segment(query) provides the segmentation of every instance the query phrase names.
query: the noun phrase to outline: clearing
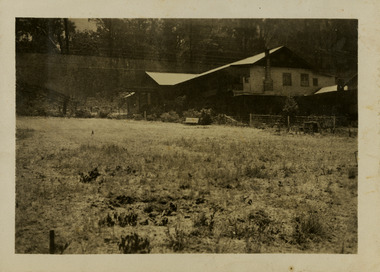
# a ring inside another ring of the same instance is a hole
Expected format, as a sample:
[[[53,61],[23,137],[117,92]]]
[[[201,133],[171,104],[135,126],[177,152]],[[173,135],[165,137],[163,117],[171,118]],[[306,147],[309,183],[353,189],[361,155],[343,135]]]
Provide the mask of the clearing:
[[[55,230],[56,252],[65,254],[158,253],[357,253],[357,163],[355,157],[357,138],[331,135],[275,135],[271,132],[250,128],[218,126],[191,126],[169,123],[122,120],[17,117],[16,127],[16,253],[49,253],[49,230]]]

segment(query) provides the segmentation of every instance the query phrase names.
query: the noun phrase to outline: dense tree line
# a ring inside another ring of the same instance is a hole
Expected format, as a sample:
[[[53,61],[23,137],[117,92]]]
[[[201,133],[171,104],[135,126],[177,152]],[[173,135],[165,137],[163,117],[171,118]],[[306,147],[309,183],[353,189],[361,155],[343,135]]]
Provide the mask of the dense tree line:
[[[308,61],[318,70],[344,77],[354,74],[357,70],[357,43],[358,37],[357,20],[325,19],[88,19],[96,24],[96,30],[78,31],[73,22],[67,19],[29,18],[17,18],[16,23],[16,52],[25,52],[88,55],[95,56],[118,57],[133,59],[167,60],[178,63],[200,63],[217,66],[244,58],[277,46],[286,45]]]

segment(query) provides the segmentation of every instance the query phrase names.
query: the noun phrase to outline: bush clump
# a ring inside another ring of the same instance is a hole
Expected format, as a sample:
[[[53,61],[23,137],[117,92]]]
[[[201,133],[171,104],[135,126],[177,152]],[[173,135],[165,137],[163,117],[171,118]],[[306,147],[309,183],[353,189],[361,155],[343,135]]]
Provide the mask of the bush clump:
[[[118,213],[116,212],[110,215],[109,212],[106,217],[98,221],[98,225],[101,226],[114,227],[112,226],[118,225],[121,227],[132,226],[136,226],[137,224],[138,215],[137,214],[133,212],[129,213]]]
[[[180,122],[181,120],[178,114],[174,111],[169,111],[171,112],[166,112],[160,115],[160,118],[162,122],[171,122],[175,123],[176,122]]]
[[[87,173],[88,174],[85,174],[81,172],[79,173],[80,177],[80,182],[85,183],[89,183],[97,179],[97,177],[101,175],[98,171],[97,167],[95,168]]]
[[[174,234],[171,234],[170,231],[169,227],[167,228],[166,233],[169,242],[168,246],[175,252],[179,252],[184,250],[188,242],[187,237],[187,236],[183,230],[181,230],[177,225],[174,230]]]
[[[99,111],[98,116],[100,118],[107,118],[110,113],[109,111]]]
[[[265,171],[265,166],[263,165],[261,166],[255,165],[253,166],[247,166],[245,169],[245,175],[250,178],[254,178],[263,179],[268,178],[268,176],[269,176],[267,171]]]
[[[143,254],[150,253],[151,250],[150,243],[149,239],[147,238],[140,237],[137,233],[132,233],[134,234],[123,236],[125,237],[121,236],[120,240],[118,243],[119,249],[121,253],[126,254],[134,254],[138,253],[139,254]]]
[[[91,118],[92,116],[90,111],[82,109],[79,109],[75,111],[75,117],[80,118]]]
[[[208,125],[212,124],[212,110],[210,109],[202,109],[201,112],[201,114],[199,122],[202,125]]]
[[[186,118],[200,118],[201,116],[201,112],[194,109],[190,109],[188,110],[183,112],[183,117]]]
[[[317,240],[324,237],[326,233],[322,218],[316,211],[309,211],[307,215],[303,214],[299,216],[295,217],[295,226],[293,235],[295,240],[298,244],[302,244],[311,240]]]

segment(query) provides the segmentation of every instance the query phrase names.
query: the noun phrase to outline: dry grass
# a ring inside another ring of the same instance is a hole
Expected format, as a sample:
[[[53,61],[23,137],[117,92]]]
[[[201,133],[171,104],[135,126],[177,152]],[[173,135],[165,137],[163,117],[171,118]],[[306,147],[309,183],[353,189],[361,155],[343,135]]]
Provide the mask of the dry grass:
[[[63,253],[157,253],[186,252],[245,253],[294,252],[317,253],[357,253],[357,175],[352,174],[356,165],[354,153],[357,149],[357,139],[337,136],[277,135],[250,128],[211,126],[207,127],[155,122],[115,120],[47,118],[17,118],[16,183],[16,253],[48,253],[49,230],[54,229],[57,237],[57,244],[68,245]]]

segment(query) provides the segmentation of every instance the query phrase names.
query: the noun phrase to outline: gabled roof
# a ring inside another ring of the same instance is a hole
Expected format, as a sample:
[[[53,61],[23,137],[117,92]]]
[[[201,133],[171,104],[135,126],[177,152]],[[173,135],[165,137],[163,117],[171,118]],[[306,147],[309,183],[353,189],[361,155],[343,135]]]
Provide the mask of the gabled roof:
[[[146,72],[150,77],[160,85],[172,86],[177,84],[191,79],[197,76],[198,74],[175,73],[169,73],[151,72]]]
[[[237,66],[244,65],[253,64],[265,58],[265,52],[258,54],[241,60],[228,64],[218,67],[200,74],[199,74],[192,78],[191,79],[198,78],[223,69],[227,68],[231,66]],[[272,49],[269,52],[269,54],[271,54],[282,48],[283,48],[283,46]],[[189,79],[181,82],[178,83],[181,83],[190,80],[190,79]]]
[[[265,58],[265,52],[252,56],[232,63],[231,63],[215,68],[199,74],[191,74],[171,73],[167,73],[145,72],[160,85],[175,85],[197,78],[219,71],[227,68],[232,66],[251,65],[257,63]],[[269,55],[281,49],[286,47],[281,46],[276,48],[269,50]]]

